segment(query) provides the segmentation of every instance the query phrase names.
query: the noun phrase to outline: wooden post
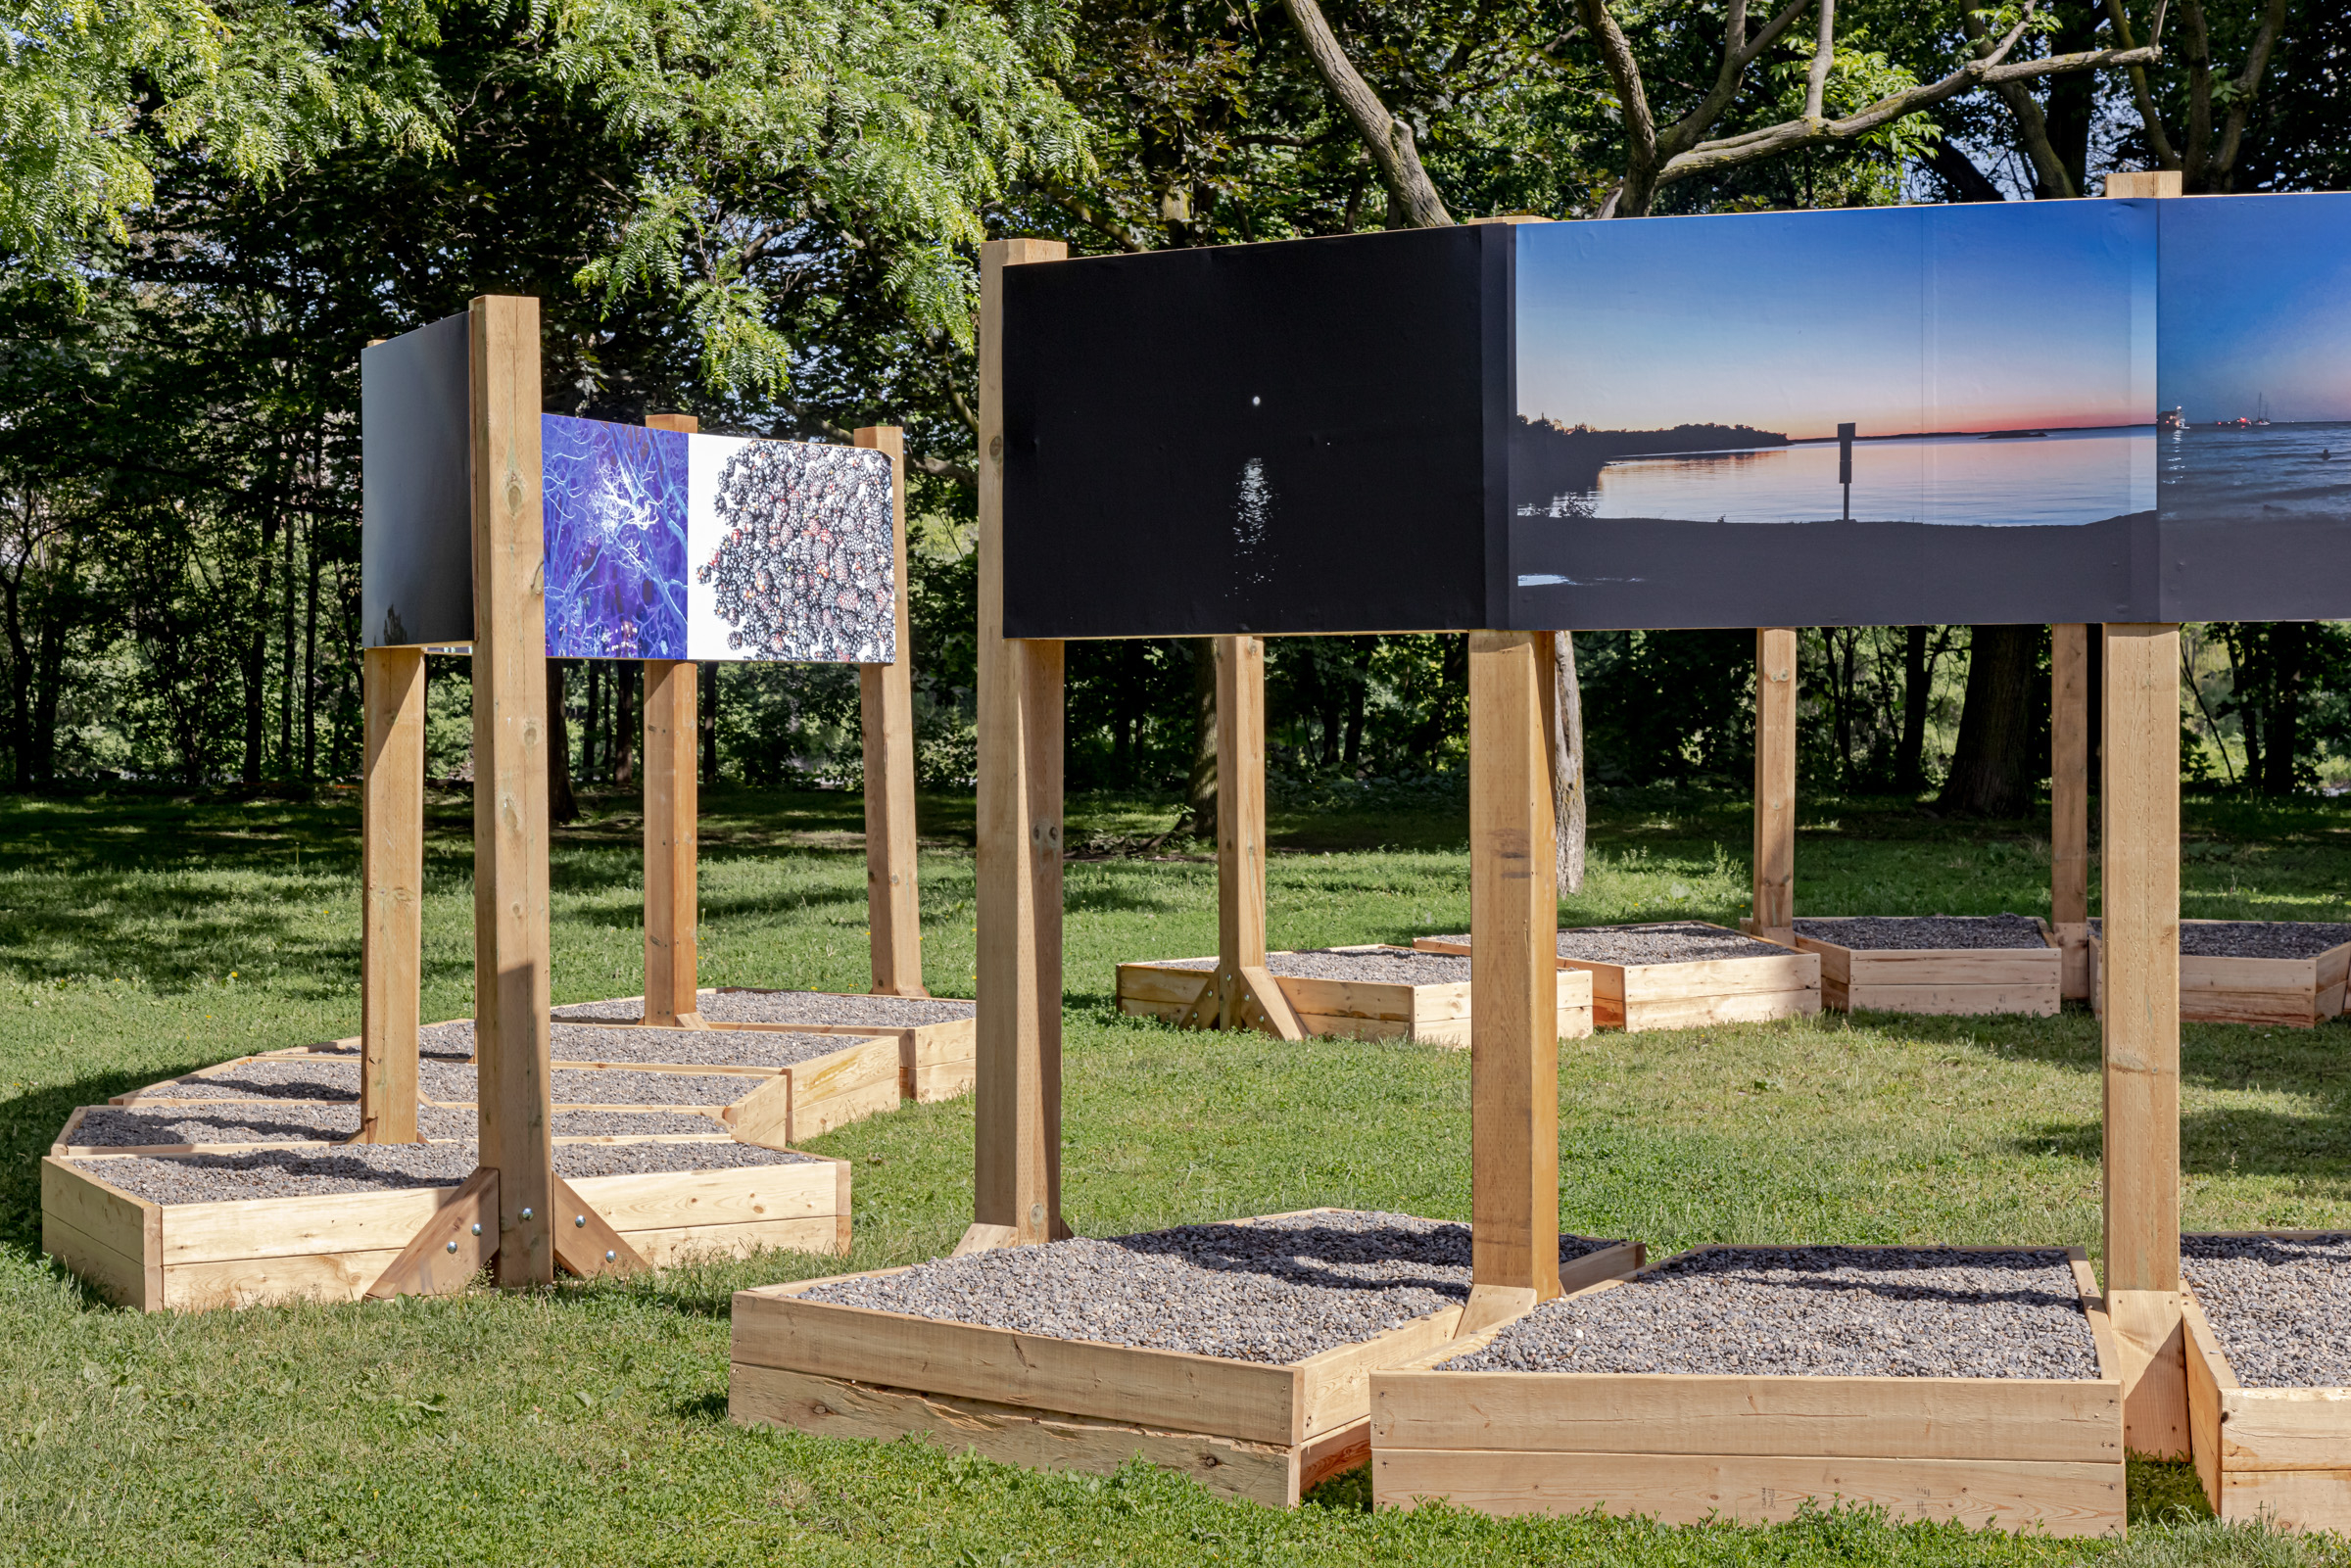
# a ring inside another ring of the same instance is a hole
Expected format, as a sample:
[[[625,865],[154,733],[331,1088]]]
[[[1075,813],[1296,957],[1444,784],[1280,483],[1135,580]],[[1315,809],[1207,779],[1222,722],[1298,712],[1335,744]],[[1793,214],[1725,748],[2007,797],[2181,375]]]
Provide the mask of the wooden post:
[[[691,661],[645,660],[643,814],[644,818],[644,1023],[662,1026],[702,1027],[696,997],[698,903],[697,667]],[[674,413],[648,415],[648,428],[691,434],[698,432],[697,416]]]
[[[907,609],[909,546],[906,538],[903,433],[897,426],[868,426],[854,431],[855,446],[882,451],[891,463],[895,602],[894,663],[859,666],[863,753],[872,994],[920,997],[930,995],[923,981],[915,801],[915,741],[911,688],[911,647]]]
[[[2131,1450],[2170,1458],[2187,1453],[2187,1401],[2180,1294],[2179,1105],[2179,636],[2176,624],[2105,626],[2101,803],[2103,843],[2101,977],[2103,988],[2104,1259],[2106,1298],[2124,1362],[2126,1440]]]
[[[2088,625],[2063,624],[2052,627],[2051,777],[2052,925],[2062,948],[2061,996],[2068,999],[2089,999],[2087,885],[2088,866]]]
[[[1197,1000],[1177,1022],[1206,1027],[1260,1028],[1287,1041],[1304,1038],[1303,1026],[1266,966],[1264,719],[1264,641],[1252,636],[1212,638],[1217,708],[1217,787],[1220,915],[1219,962]]]
[[[477,1091],[480,1166],[499,1171],[498,1281],[507,1286],[551,1283],[555,1269],[551,1225],[549,891],[540,358],[539,303],[530,297],[483,296],[470,302],[472,515],[475,613],[473,683]]]
[[[1061,1066],[1063,645],[1058,641],[1010,640],[1003,636],[1003,271],[1008,266],[1059,261],[1068,253],[1062,242],[1011,238],[983,245],[979,369],[980,409],[977,888],[978,903],[975,1219],[957,1252],[1044,1242],[1067,1232],[1059,1213]]]
[[[425,682],[422,647],[366,648],[362,657],[365,748],[362,811],[362,1066],[359,1143],[417,1143],[417,1065],[419,1048]]]
[[[2132,198],[2144,199],[2180,197],[2183,190],[2183,173],[2176,170],[2147,170],[2143,171],[2118,171],[2105,175],[2102,194],[2109,198]]]
[[[1469,711],[1471,892],[1472,1296],[1461,1328],[1464,1334],[1560,1293],[1558,1264],[1557,905],[1553,782],[1543,701],[1549,690],[1544,668],[1554,656],[1550,634],[1483,632],[1469,634]]]
[[[1768,940],[1792,944],[1797,740],[1797,634],[1794,628],[1762,628],[1756,633],[1757,668],[1752,869],[1752,915],[1742,924],[1751,933]]]

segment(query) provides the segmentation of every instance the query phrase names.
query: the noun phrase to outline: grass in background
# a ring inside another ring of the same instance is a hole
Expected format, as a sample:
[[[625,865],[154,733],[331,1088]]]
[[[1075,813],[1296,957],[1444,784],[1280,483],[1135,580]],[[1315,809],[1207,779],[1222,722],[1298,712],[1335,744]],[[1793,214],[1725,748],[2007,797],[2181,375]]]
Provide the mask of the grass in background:
[[[2331,1562],[2337,1548],[2192,1522],[2201,1505],[2183,1466],[2134,1466],[2135,1509],[2154,1521],[2119,1550],[1900,1524],[1846,1511],[1766,1530],[1366,1513],[1361,1480],[1345,1480],[1289,1516],[1219,1501],[1169,1476],[1041,1477],[903,1444],[881,1448],[733,1429],[724,1419],[727,1298],[740,1286],[937,1256],[969,1219],[970,1102],[901,1109],[811,1146],[855,1161],[856,1251],[845,1263],[786,1254],[537,1295],[145,1318],[100,1307],[38,1256],[36,1160],[72,1108],[224,1056],[350,1033],[358,1026],[356,816],[347,796],[329,802],[0,801],[0,1560],[166,1563],[1842,1562]],[[1827,1020],[1574,1041],[1560,1053],[1562,1226],[1674,1249],[1702,1241],[2097,1241],[2097,1032],[2078,1011],[2055,1020]],[[1065,1165],[1070,1219],[1094,1234],[1329,1203],[1467,1217],[1466,1054],[1377,1044],[1185,1034],[1112,1011],[1114,964],[1215,951],[1214,865],[1112,857],[1068,867]],[[2190,1226],[2351,1225],[2342,1024],[2308,1032],[2190,1025],[2183,1041],[2183,1157]],[[712,788],[703,797],[703,981],[863,989],[867,955],[858,800]],[[1405,811],[1275,815],[1269,876],[1272,937],[1285,947],[1408,938],[1467,924],[1461,817],[1423,804]],[[2046,911],[2047,848],[2027,828],[1944,824],[1879,802],[1812,804],[1799,844],[1799,907],[1822,913]],[[1596,810],[1592,878],[1563,920],[1730,919],[1746,909],[1744,802],[1615,793]],[[2191,805],[2184,876],[2190,912],[2341,919],[2351,810]],[[642,972],[635,802],[600,796],[553,849],[556,1000],[632,994]],[[427,865],[426,1017],[466,1013],[471,954],[467,802],[435,798]],[[973,889],[968,798],[924,801],[927,979],[938,994],[971,993]],[[1072,801],[1071,842],[1140,843],[1168,827],[1166,802],[1091,796]]]

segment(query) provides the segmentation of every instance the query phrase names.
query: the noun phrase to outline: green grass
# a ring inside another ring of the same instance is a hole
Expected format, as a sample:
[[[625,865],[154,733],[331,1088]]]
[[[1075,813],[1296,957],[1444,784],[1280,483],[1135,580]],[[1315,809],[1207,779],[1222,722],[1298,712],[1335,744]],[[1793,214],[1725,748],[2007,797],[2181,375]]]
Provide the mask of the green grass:
[[[36,1160],[71,1108],[220,1057],[352,1032],[358,1022],[356,821],[347,793],[318,804],[150,798],[0,802],[0,1563],[1638,1563],[2336,1561],[2341,1548],[2212,1525],[2183,1466],[2133,1465],[2135,1537],[2122,1548],[1980,1535],[1839,1511],[1765,1530],[1597,1520],[1500,1523],[1449,1510],[1372,1515],[1355,1476],[1289,1515],[1222,1502],[1167,1475],[1039,1476],[903,1445],[876,1448],[731,1428],[724,1420],[726,1307],[733,1289],[842,1267],[791,1254],[536,1295],[147,1318],[103,1307],[38,1256]],[[1560,1057],[1562,1225],[1644,1238],[1658,1252],[1704,1240],[2097,1242],[2098,1036],[2086,1014],[2048,1021],[1833,1019],[1575,1042]],[[1328,1203],[1466,1217],[1466,1056],[1396,1046],[1189,1035],[1114,1014],[1112,965],[1214,951],[1214,868],[1202,861],[1102,858],[1068,868],[1065,1165],[1070,1219],[1095,1234]],[[2184,1203],[2190,1226],[2351,1225],[2344,1024],[2305,1033],[2190,1025],[2183,1041]],[[862,989],[866,944],[856,798],[710,789],[703,819],[703,980]],[[1270,874],[1272,935],[1284,946],[1404,938],[1467,923],[1460,814],[1420,808],[1328,818],[1276,812]],[[1799,907],[1822,913],[2046,910],[2047,847],[2020,826],[1937,823],[1900,803],[1829,801],[1808,805],[1799,849]],[[1745,908],[1746,806],[1732,797],[1614,794],[1597,810],[1591,882],[1561,907],[1567,921],[1733,917]],[[2340,918],[2351,867],[2351,809],[2196,804],[2186,823],[2188,912]],[[970,1104],[908,1108],[831,1134],[814,1147],[856,1162],[856,1268],[936,1256],[969,1219]],[[555,999],[629,994],[641,971],[634,802],[599,796],[554,850]],[[973,947],[969,798],[925,800],[925,964],[935,991],[969,995]],[[471,982],[466,802],[436,799],[428,856],[426,1015],[461,1016]],[[1070,841],[1116,846],[1162,832],[1171,808],[1146,798],[1074,799]]]

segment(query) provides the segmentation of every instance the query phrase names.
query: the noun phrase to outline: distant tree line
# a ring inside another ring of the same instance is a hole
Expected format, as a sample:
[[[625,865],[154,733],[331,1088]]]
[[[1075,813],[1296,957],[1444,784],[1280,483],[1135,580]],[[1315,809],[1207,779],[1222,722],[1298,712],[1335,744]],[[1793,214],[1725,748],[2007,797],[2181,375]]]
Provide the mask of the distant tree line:
[[[2029,11],[1872,0],[1747,14],[1690,0],[1246,0],[1208,9],[1157,0],[881,0],[504,3],[96,0],[19,19],[0,89],[0,784],[36,790],[100,779],[264,785],[352,777],[359,764],[357,359],[364,345],[506,291],[542,299],[549,409],[616,420],[684,409],[709,430],[837,441],[864,422],[907,427],[918,541],[912,586],[923,771],[941,785],[971,777],[974,244],[986,234],[1057,234],[1079,251],[1141,251],[1532,213],[1560,216],[2079,196],[2108,167],[2177,167],[2192,192],[2351,185],[2351,15],[2329,0],[2174,0],[2158,60],[2148,0],[2063,0]],[[1944,627],[1806,633],[1803,765],[1811,787],[1936,792],[1953,809],[2013,813],[2045,770],[2045,630]],[[1463,761],[1465,659],[1458,637],[1277,641],[1269,654],[1271,742],[1285,777],[1446,775]],[[2342,753],[2351,659],[2337,626],[2192,628],[2183,715],[2191,776],[2270,793],[2311,786]],[[1602,785],[1745,777],[1752,639],[1729,632],[1579,636],[1590,779]],[[1210,804],[1213,693],[1199,643],[1074,643],[1068,668],[1072,784],[1183,791],[1196,816]],[[745,782],[854,781],[854,679],[841,670],[731,666],[709,680],[708,758]],[[625,666],[563,671],[568,764],[584,784],[631,777],[639,694]],[[461,769],[463,670],[436,659],[435,765]]]

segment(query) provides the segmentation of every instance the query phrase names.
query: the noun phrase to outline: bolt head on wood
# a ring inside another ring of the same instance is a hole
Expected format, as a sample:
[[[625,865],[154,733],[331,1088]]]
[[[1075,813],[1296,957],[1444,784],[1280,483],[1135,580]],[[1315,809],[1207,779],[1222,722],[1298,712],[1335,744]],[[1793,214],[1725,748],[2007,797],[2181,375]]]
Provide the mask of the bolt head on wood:
[[[606,1262],[612,1262],[616,1260],[616,1251],[612,1250],[607,1250],[604,1256]]]
[[[483,1226],[478,1222],[474,1222],[471,1227],[471,1234],[478,1237],[482,1234]]]
[[[575,1227],[584,1228],[587,1222],[585,1213],[575,1216]]]
[[[534,1217],[534,1212],[533,1209],[527,1207],[521,1210],[520,1216],[522,1220],[529,1221]]]
[[[447,1244],[447,1251],[454,1255],[457,1250],[457,1243],[453,1240]]]

